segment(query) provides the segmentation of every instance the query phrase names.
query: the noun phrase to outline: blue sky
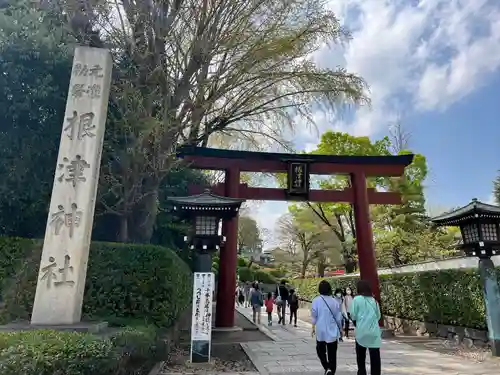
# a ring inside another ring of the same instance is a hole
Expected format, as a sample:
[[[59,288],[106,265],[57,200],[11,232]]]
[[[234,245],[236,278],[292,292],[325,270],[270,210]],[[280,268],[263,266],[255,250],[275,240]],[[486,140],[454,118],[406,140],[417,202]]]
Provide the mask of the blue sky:
[[[500,165],[500,2],[494,0],[331,0],[329,6],[343,24],[351,31],[352,39],[347,46],[323,47],[310,57],[320,65],[330,67],[340,66],[363,77],[370,87],[371,108],[360,108],[348,116],[336,117],[320,112],[314,114],[319,134],[303,129],[295,134],[295,144],[302,149],[313,149],[318,140],[318,135],[327,130],[345,131],[355,135],[366,135],[375,139],[387,134],[391,123],[397,118],[401,118],[404,129],[411,133],[410,145],[413,151],[426,155],[430,172],[427,182],[426,197],[431,211],[437,211],[464,204],[475,197],[486,202],[491,201],[492,182]],[[251,213],[262,227],[273,233],[275,221],[287,210],[286,202],[269,202],[250,205]]]

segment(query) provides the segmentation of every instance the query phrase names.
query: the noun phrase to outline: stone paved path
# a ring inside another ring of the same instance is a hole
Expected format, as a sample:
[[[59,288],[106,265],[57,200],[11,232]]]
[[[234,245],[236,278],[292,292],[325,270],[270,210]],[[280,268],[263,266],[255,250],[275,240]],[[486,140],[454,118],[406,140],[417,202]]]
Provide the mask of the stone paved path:
[[[267,315],[263,313],[261,319],[262,324],[259,328],[273,339],[273,342],[253,342],[241,344],[260,373],[266,375],[277,375],[285,373],[293,373],[307,375],[323,375],[323,371],[315,352],[315,342],[310,336],[311,324],[299,320],[297,329],[290,325],[278,326],[276,320],[271,328],[267,326]],[[455,375],[500,375],[500,362],[495,359],[480,363],[474,362],[460,357],[444,355],[433,351],[416,349],[415,347],[389,340],[384,340],[381,348],[382,366],[382,373],[390,375],[436,375],[440,374]],[[338,367],[336,375],[355,375],[357,371],[354,349],[354,341],[351,339],[339,344],[338,355]],[[238,308],[239,312],[251,320],[251,309],[243,308]]]

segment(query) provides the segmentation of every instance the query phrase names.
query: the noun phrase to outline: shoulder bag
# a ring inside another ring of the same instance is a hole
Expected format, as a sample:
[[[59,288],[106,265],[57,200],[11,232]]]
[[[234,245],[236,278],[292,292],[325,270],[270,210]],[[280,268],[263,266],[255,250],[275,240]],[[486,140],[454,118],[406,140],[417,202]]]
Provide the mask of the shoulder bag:
[[[341,341],[342,339],[342,328],[339,326],[334,313],[333,312],[330,307],[326,300],[322,297],[324,296],[320,296],[323,301],[327,307],[331,314],[333,319],[335,322],[339,331],[340,339]]]
[[[280,288],[278,284],[277,289],[277,294],[278,294],[275,300],[276,305],[281,305],[283,301],[282,302],[282,298],[280,294]]]

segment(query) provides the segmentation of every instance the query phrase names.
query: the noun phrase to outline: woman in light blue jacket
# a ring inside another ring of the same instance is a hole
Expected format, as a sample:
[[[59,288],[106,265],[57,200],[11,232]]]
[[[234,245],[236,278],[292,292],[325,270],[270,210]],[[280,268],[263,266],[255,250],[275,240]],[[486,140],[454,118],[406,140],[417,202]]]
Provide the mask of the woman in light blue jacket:
[[[381,369],[380,348],[381,344],[381,331],[379,326],[379,322],[381,315],[378,303],[373,297],[370,285],[366,280],[360,280],[357,284],[357,295],[352,302],[349,311],[351,318],[355,327],[356,355],[358,370],[358,375],[366,375],[366,351],[369,350],[370,359],[371,375],[381,375]]]
[[[316,346],[317,354],[325,371],[325,375],[335,375],[337,364],[337,354],[338,342],[341,338],[342,316],[340,304],[337,299],[332,297],[332,287],[326,280],[322,280],[319,284],[318,289],[319,295],[312,302],[312,308],[311,312],[312,320],[312,336],[316,336],[317,345]]]

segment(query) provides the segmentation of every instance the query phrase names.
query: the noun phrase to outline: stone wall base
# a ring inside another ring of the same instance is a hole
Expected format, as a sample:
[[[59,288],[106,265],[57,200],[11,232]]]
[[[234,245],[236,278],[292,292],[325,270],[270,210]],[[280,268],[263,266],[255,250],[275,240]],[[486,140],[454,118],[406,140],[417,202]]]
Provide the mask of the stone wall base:
[[[392,329],[397,333],[411,335],[443,338],[448,340],[452,340],[458,345],[462,344],[467,347],[486,347],[490,345],[487,331],[463,327],[440,324],[423,322],[404,319],[388,316],[384,316],[384,323],[385,327]]]

